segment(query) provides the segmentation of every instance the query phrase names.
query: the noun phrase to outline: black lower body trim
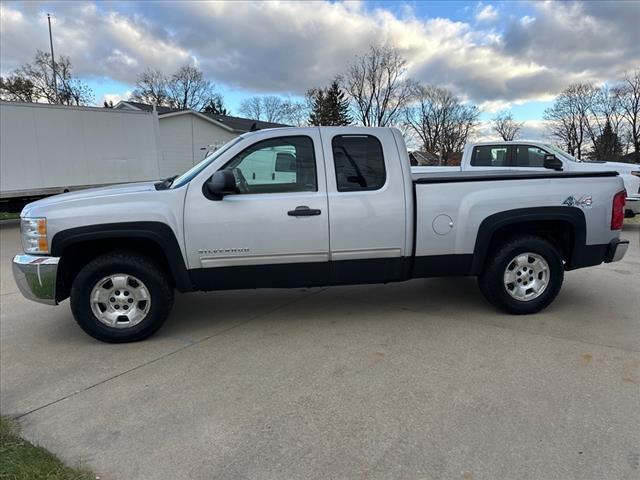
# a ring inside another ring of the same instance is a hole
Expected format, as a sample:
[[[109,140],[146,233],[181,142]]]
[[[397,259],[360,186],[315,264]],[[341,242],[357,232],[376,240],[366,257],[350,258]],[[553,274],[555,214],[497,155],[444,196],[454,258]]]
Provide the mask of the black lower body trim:
[[[455,276],[466,276],[471,274],[473,259],[473,254],[454,254],[450,255],[420,256],[415,258],[412,277],[417,278]]]
[[[596,245],[584,245],[575,249],[571,258],[566,266],[566,270],[572,270],[598,265],[604,262],[609,248],[609,244],[598,244]]]
[[[197,290],[208,291],[217,290],[261,288],[287,288],[321,286],[329,285],[329,270],[328,263],[314,262],[312,263],[278,264],[224,267],[204,268],[188,270],[191,280]]]
[[[403,281],[415,278],[446,276],[462,276],[470,274],[473,255],[446,255],[418,257],[414,259],[409,257],[351,260],[323,263],[276,264],[192,269],[189,274],[196,289],[205,291],[218,290],[260,288],[288,288],[339,285],[385,283]]]

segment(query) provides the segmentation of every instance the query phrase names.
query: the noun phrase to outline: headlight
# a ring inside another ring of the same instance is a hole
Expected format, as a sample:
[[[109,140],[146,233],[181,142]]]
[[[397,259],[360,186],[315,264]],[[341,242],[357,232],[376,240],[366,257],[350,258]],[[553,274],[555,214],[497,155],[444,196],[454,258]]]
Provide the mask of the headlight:
[[[25,253],[45,254],[49,252],[49,248],[47,238],[47,225],[46,218],[21,218],[21,229],[22,245]]]
[[[637,176],[635,177],[640,177],[640,171],[633,171],[632,170],[631,175]]]

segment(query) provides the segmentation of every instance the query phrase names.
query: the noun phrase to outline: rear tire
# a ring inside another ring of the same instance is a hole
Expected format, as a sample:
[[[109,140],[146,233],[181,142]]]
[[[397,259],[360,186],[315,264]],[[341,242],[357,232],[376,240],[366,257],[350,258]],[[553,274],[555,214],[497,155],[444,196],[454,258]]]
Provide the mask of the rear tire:
[[[152,335],[163,325],[171,310],[174,299],[174,291],[167,274],[149,258],[128,252],[112,252],[96,258],[83,267],[74,280],[72,285],[70,297],[71,309],[77,323],[89,335],[101,341],[109,343],[120,343],[140,341]]]
[[[483,272],[478,278],[479,287],[486,299],[495,306],[506,312],[513,314],[530,314],[539,312],[551,304],[560,291],[564,277],[564,266],[561,254],[556,247],[546,240],[540,237],[529,235],[521,235],[513,237],[501,244],[492,252]]]

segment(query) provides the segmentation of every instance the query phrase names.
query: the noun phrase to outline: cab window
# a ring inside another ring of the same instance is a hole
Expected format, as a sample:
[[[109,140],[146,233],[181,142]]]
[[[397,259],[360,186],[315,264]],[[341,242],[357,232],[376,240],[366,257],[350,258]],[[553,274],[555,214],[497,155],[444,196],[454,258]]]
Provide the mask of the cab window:
[[[237,155],[225,165],[224,169],[232,171],[242,193],[269,193],[292,192],[317,191],[316,163],[313,142],[310,137],[302,136],[291,136],[274,138],[255,143]]]
[[[536,146],[522,145],[516,145],[515,150],[514,167],[544,167],[544,158],[548,153],[548,152]]]
[[[472,155],[471,164],[473,166],[496,167],[508,167],[508,146],[502,146],[481,145],[474,147]]]
[[[332,149],[338,192],[347,192],[379,189],[385,184],[386,176],[382,145],[376,137],[368,135],[344,135],[332,137]]]

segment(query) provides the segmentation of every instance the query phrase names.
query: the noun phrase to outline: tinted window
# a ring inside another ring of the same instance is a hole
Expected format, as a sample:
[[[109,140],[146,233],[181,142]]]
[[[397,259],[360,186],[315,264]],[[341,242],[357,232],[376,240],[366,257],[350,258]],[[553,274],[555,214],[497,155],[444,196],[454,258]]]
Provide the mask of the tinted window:
[[[535,146],[521,145],[517,145],[515,154],[514,165],[516,167],[544,167],[544,156],[549,153],[544,150]]]
[[[386,176],[382,146],[377,138],[363,135],[355,136],[335,136],[332,141],[332,146],[337,185],[337,189],[341,192],[371,190],[379,189],[385,184]]]
[[[313,191],[317,190],[315,155],[312,138],[303,136],[295,137],[280,137],[257,142],[240,153],[227,164],[224,169],[233,171],[238,186],[241,193],[267,193]]]
[[[508,166],[508,146],[497,146],[483,145],[474,147],[471,162],[471,166],[505,167]]]

